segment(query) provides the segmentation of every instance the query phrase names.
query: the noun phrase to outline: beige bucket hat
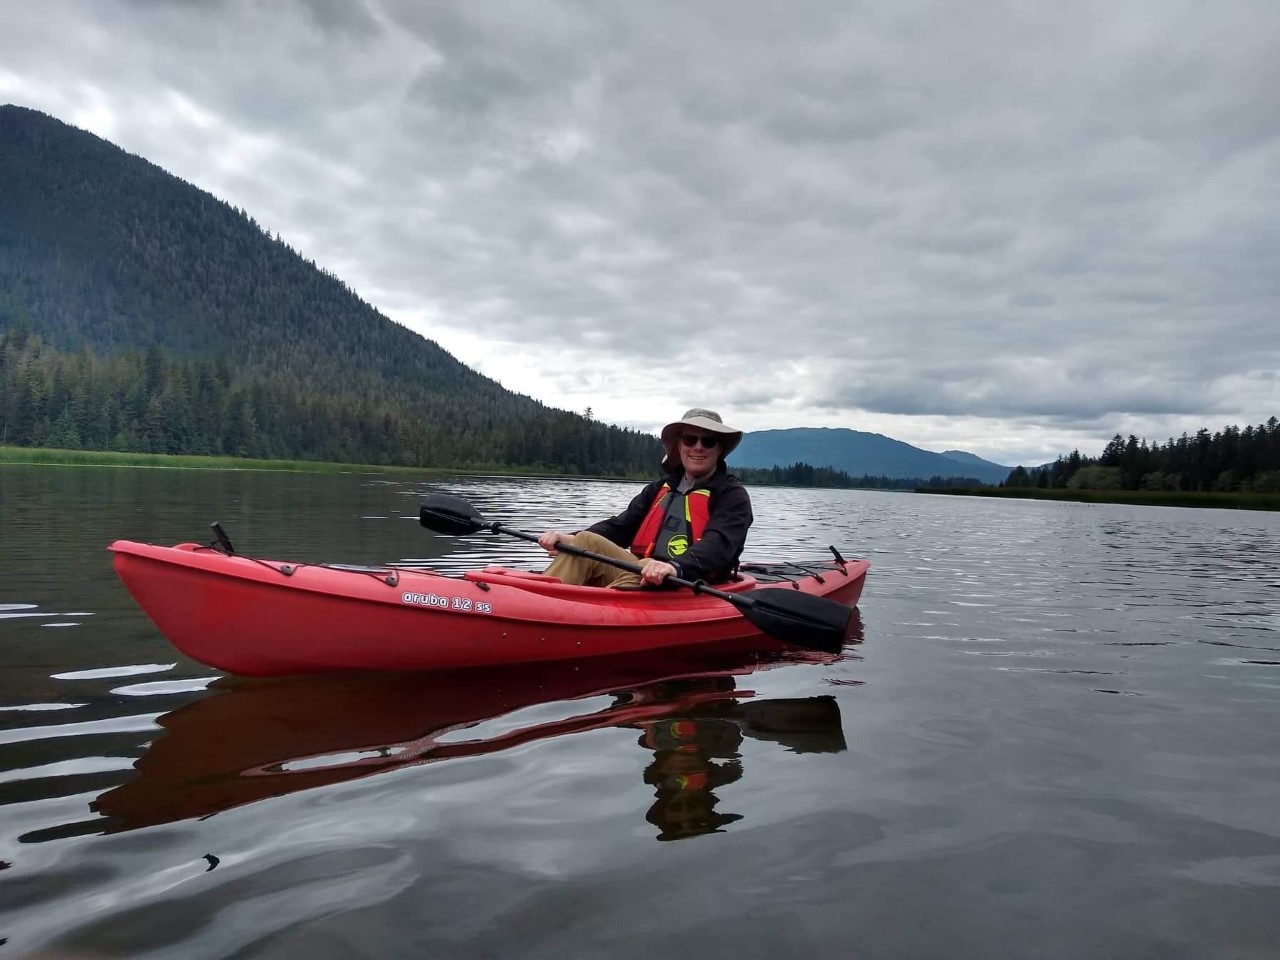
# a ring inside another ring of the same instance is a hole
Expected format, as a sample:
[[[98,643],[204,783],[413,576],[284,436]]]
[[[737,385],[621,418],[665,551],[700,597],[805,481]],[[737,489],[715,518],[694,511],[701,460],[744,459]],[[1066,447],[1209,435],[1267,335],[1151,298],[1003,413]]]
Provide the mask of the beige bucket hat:
[[[739,444],[743,435],[743,431],[727,426],[717,412],[702,408],[692,408],[684,413],[681,419],[667,424],[663,429],[660,436],[668,459],[675,463],[679,461],[678,447],[683,428],[690,427],[722,436],[720,458],[722,462]]]

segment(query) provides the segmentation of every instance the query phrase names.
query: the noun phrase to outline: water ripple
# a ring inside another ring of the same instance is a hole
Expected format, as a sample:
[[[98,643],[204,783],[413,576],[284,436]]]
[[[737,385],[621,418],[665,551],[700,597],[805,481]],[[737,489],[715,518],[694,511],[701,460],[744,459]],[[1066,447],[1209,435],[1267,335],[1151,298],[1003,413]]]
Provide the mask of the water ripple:
[[[75,737],[131,732],[150,731],[157,728],[157,720],[162,713],[145,714],[68,723],[52,726],[36,726],[6,730],[0,730],[0,744],[25,743],[41,739]]]
[[[19,712],[26,711],[35,712],[68,710],[84,707],[86,703],[31,703],[33,704],[0,705],[0,711],[10,711]]]
[[[104,772],[111,772],[131,769],[135,761],[133,758],[97,757],[87,757],[45,764],[38,767],[0,770],[0,784],[39,779],[71,777]]]
[[[177,663],[162,664],[152,663],[88,669],[63,673],[52,674],[52,679],[76,681],[85,680],[108,679],[169,671],[176,668]]]
[[[167,681],[159,681],[128,685],[114,688],[109,692],[116,695],[135,697],[152,696],[164,696],[197,692],[206,689],[210,683],[214,682],[219,677],[211,676],[206,677]]]

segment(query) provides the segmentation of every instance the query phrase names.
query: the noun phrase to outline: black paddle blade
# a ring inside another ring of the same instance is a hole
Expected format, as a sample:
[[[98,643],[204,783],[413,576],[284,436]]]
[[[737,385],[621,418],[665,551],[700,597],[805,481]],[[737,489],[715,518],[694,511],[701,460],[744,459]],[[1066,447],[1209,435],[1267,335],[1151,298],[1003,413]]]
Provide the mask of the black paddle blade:
[[[429,494],[420,503],[420,525],[436,532],[457,535],[476,532],[484,527],[484,519],[468,501],[455,496],[443,494]]]
[[[761,631],[789,644],[830,653],[839,653],[853,634],[853,608],[837,602],[795,590],[783,588],[761,588],[742,595],[753,603],[741,607],[744,616]]]

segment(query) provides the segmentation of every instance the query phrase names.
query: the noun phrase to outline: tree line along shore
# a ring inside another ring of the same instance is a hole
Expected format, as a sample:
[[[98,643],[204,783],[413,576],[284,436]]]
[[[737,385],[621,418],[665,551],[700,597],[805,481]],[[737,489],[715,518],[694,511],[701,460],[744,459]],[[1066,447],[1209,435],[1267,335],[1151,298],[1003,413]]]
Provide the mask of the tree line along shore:
[[[1280,422],[1273,416],[1263,424],[1241,428],[1231,425],[1211,434],[1206,428],[1160,444],[1116,434],[1098,457],[1083,456],[1077,451],[1036,469],[1015,468],[1001,486],[935,491],[984,496],[1151,505],[1280,510]]]
[[[337,465],[526,475],[634,478],[650,476],[663,454],[657,437],[596,422],[590,416],[555,410],[496,390],[477,397],[476,390],[497,386],[477,379],[465,389],[405,400],[371,386],[321,393],[295,377],[239,367],[227,357],[181,358],[158,346],[103,355],[88,343],[75,352],[58,348],[20,322],[0,335],[0,461],[257,469],[342,469]],[[917,486],[971,486],[981,482],[972,477],[892,478],[796,463],[782,467],[734,469],[743,480],[754,484],[909,490]]]
[[[511,405],[466,405],[456,398],[435,397],[429,416],[398,409],[393,398],[307,393],[294,381],[238,371],[227,359],[183,359],[157,347],[103,356],[87,345],[77,352],[61,351],[18,323],[0,334],[0,462],[328,471],[376,469],[571,477],[634,478],[650,475],[662,452],[653,436],[600,424],[586,416],[548,409],[525,398]],[[964,477],[890,478],[798,463],[770,468],[734,467],[744,482],[761,485],[899,490],[1145,504],[1280,509],[1280,425],[1274,417],[1262,425],[1185,435],[1161,445],[1116,435],[1098,458],[1072,453],[1040,468],[1016,468],[999,487]]]
[[[1212,434],[1206,429],[1159,444],[1116,434],[1097,458],[1083,456],[1077,451],[1039,468],[1016,467],[1001,486],[1020,489],[1192,493],[1280,494],[1280,422],[1273,416],[1264,424],[1244,427],[1228,426]]]
[[[961,481],[928,485],[882,478],[849,478],[850,483],[825,483],[823,473],[802,463],[789,468],[740,472],[764,476],[747,479],[752,485],[894,490],[910,492],[1013,499],[1028,499],[1161,506],[1280,510],[1280,494],[1256,493],[1047,489],[1001,486],[983,486]],[[271,460],[217,456],[178,455],[0,446],[0,463],[45,466],[85,466],[371,474],[375,473],[418,477],[478,473],[494,475],[573,479],[637,479],[620,477],[586,478],[579,474],[560,474],[514,469],[500,464],[481,471],[319,461]]]
[[[993,498],[1044,500],[1100,504],[1122,504],[1148,506],[1266,510],[1280,510],[1280,493],[1216,492],[1194,492],[1137,490],[1045,489],[1029,487],[987,486],[964,488],[917,488],[917,493],[942,494]]]

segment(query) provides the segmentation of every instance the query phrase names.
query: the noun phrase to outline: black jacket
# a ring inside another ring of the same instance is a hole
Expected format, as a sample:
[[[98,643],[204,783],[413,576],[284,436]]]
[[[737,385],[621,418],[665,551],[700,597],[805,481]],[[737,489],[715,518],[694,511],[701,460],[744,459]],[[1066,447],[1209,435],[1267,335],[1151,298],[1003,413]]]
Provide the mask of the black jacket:
[[[693,489],[710,489],[709,521],[701,539],[674,563],[683,578],[714,583],[725,581],[736,569],[753,516],[747,491],[736,477],[729,474],[722,462],[712,476],[694,485]],[[683,477],[683,468],[646,484],[621,514],[593,525],[588,529],[625,548],[629,549],[662,484],[667,482],[674,491]]]

